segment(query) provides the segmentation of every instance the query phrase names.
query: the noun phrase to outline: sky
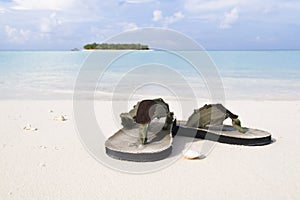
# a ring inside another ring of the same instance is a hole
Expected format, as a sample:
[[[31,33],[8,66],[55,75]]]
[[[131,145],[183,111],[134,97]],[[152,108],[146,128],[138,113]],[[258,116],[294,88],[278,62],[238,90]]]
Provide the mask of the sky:
[[[300,0],[294,0],[0,0],[0,50],[69,50],[73,48],[81,49],[85,44],[95,42],[100,43],[111,37],[124,31],[147,27],[156,27],[172,29],[182,33],[196,41],[206,49],[211,50],[251,50],[286,49],[300,49]]]

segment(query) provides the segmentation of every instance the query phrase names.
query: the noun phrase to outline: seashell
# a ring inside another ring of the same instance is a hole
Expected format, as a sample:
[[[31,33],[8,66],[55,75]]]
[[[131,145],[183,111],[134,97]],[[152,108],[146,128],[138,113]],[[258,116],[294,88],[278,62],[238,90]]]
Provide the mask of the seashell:
[[[58,116],[55,116],[53,119],[53,120],[58,121],[66,121],[66,118],[65,117],[61,115],[61,116],[56,117]]]
[[[184,156],[184,158],[192,160],[193,159],[199,159],[201,156],[199,152],[192,150],[188,150],[183,154]]]
[[[34,128],[30,125],[32,124],[28,124],[22,129],[25,130],[36,131],[39,129],[35,128]]]

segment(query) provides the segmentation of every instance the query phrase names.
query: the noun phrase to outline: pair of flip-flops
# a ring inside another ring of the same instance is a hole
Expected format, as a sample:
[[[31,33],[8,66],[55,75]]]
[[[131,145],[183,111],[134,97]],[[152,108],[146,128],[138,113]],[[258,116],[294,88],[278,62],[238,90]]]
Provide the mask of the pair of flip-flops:
[[[169,105],[160,98],[151,100],[144,100],[137,103],[132,110],[127,113],[123,113],[120,115],[123,127],[105,142],[106,153],[111,157],[122,160],[126,160],[140,162],[145,162],[161,160],[167,157],[171,154],[173,137],[177,136],[181,136],[197,138],[223,143],[232,144],[254,146],[272,143],[271,134],[261,130],[242,127],[237,115],[232,113],[220,104],[212,104],[206,105],[194,111],[187,121],[181,121],[173,120],[173,113],[169,111]],[[232,121],[232,126],[228,125],[223,125],[223,121],[230,117]]]

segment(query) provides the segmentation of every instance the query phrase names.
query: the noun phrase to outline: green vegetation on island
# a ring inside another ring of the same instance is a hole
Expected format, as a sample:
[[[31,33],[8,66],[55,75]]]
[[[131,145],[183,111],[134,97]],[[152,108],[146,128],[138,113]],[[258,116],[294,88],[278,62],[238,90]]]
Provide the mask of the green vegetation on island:
[[[149,50],[149,47],[147,45],[137,44],[113,44],[103,43],[101,44],[94,43],[90,44],[86,44],[84,47],[84,49],[91,50]]]

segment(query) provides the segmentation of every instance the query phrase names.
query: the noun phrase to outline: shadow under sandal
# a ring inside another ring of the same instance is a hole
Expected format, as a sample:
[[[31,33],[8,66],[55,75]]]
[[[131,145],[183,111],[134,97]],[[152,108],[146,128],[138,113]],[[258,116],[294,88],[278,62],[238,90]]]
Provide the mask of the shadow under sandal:
[[[160,99],[146,100],[139,102],[127,113],[120,114],[122,124],[123,128],[118,131],[105,142],[106,155],[116,159],[139,162],[147,162],[161,160],[169,156],[172,151],[172,135],[170,130],[173,120],[173,113],[169,111],[169,105],[162,100],[164,99],[158,98]],[[154,121],[152,120],[156,118],[166,118],[164,122]]]
[[[265,131],[260,130],[251,128],[242,127],[237,115],[234,114],[228,110],[221,104],[207,104],[202,107],[193,111],[195,112],[189,117],[188,121],[178,121],[174,120],[172,128],[172,133],[173,137],[176,135],[191,137],[213,141],[222,143],[242,145],[252,146],[256,146],[270,144],[272,141],[271,134]],[[226,118],[231,118],[232,122],[232,125],[224,125],[223,123]]]

